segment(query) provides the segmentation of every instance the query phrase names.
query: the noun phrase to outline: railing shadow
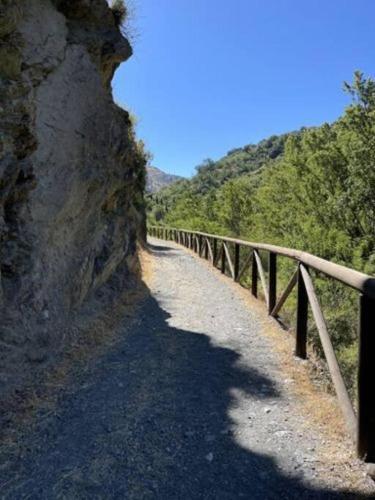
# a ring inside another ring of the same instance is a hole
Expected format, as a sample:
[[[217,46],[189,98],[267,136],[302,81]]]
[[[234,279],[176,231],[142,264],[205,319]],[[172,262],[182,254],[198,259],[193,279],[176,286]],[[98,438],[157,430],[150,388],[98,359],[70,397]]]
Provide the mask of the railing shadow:
[[[147,246],[148,249],[151,253],[156,254],[166,254],[174,251],[174,249],[170,247],[165,246],[158,244],[159,245],[149,243],[148,241]]]
[[[214,346],[207,335],[169,326],[171,316],[149,293],[142,308],[137,326],[94,366],[91,374],[77,381],[81,389],[65,393],[53,415],[41,422],[34,434],[25,441],[23,453],[0,471],[1,499],[97,498],[136,499],[281,499],[308,498],[325,499],[366,498],[347,492],[336,492],[323,488],[315,489],[304,483],[302,476],[285,476],[273,458],[241,447],[233,435],[229,411],[234,403],[231,392],[235,388],[257,398],[279,398],[278,389],[271,379],[254,369],[237,366],[239,356],[234,350]]]

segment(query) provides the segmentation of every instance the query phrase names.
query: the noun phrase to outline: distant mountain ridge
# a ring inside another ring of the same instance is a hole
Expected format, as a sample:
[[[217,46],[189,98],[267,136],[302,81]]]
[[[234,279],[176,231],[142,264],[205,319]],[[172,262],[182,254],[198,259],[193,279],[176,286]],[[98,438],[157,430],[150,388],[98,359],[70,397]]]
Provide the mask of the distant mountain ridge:
[[[158,189],[158,201],[163,200],[163,206],[168,205],[173,206],[176,201],[181,197],[185,196],[189,192],[193,195],[203,196],[211,191],[220,189],[224,184],[230,180],[260,172],[264,168],[270,167],[282,159],[287,139],[291,136],[299,136],[308,128],[304,127],[297,131],[293,131],[279,135],[274,135],[261,141],[256,144],[250,144],[240,147],[232,149],[224,156],[218,160],[214,161],[210,159],[204,160],[201,165],[196,166],[196,174],[190,178],[177,178],[170,184],[165,185]]]
[[[190,179],[186,181],[193,193],[202,195],[213,189],[218,189],[228,181],[242,176],[251,174],[271,165],[282,158],[284,154],[285,144],[290,136],[298,136],[307,128],[303,127],[301,130],[289,132],[279,135],[273,135],[255,144],[250,144],[240,147],[232,149],[224,156],[216,161],[208,159],[196,168],[197,173]],[[187,186],[183,186],[186,192]],[[176,189],[182,187],[177,185]]]
[[[182,177],[175,175],[166,173],[156,167],[148,166],[147,168],[147,172],[146,191],[149,193],[155,193],[159,191],[165,187],[177,181],[182,179]]]

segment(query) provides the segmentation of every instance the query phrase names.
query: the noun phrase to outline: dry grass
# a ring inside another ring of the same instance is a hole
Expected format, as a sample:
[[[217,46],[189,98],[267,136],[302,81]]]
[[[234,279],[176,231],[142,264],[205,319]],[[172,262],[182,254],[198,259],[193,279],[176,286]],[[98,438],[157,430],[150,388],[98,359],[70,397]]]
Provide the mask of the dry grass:
[[[115,19],[116,26],[120,27],[123,26],[127,19],[128,15],[128,10],[124,0],[112,0],[111,4],[110,5],[111,10]]]
[[[135,43],[139,35],[136,29],[136,9],[133,0],[113,0],[110,3],[110,7],[113,14],[116,26],[120,29],[121,33],[130,41],[132,45]]]
[[[148,286],[152,283],[154,276],[154,270],[155,262],[153,258],[151,253],[147,249],[139,249],[139,258],[142,278],[143,282]]]

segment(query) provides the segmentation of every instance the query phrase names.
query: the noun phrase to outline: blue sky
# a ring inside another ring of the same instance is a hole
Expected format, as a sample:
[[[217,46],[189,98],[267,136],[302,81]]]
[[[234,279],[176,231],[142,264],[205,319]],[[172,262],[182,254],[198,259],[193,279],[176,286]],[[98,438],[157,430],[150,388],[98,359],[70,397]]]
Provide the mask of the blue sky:
[[[118,69],[113,85],[115,100],[138,116],[137,136],[143,139],[154,156],[153,164],[167,172],[187,176],[194,174],[194,167],[206,158],[217,159],[233,148],[258,141],[268,136],[336,119],[350,100],[342,91],[342,81],[351,81],[353,72],[358,68],[370,76],[374,76],[375,52],[375,0],[129,0],[133,5],[133,17],[132,24],[134,56]]]

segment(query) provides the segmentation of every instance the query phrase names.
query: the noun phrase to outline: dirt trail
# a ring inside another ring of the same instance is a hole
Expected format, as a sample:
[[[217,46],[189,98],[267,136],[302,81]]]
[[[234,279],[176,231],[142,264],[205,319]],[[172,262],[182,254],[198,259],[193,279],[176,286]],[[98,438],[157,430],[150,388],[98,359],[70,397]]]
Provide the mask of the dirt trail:
[[[348,492],[348,479],[329,473],[331,464],[322,463],[320,452],[324,439],[296,409],[290,384],[268,339],[262,334],[259,318],[230,286],[204,264],[174,244],[151,240],[155,273],[150,284],[150,292],[132,326],[102,357],[89,365],[63,393],[54,412],[41,418],[20,436],[21,446],[18,453],[0,454],[0,498],[5,499],[193,499],[223,499],[366,498]]]

